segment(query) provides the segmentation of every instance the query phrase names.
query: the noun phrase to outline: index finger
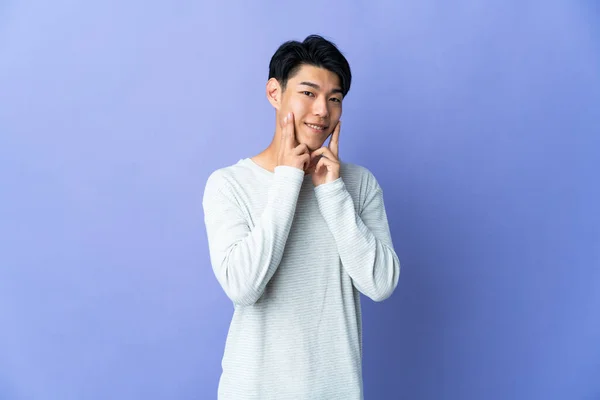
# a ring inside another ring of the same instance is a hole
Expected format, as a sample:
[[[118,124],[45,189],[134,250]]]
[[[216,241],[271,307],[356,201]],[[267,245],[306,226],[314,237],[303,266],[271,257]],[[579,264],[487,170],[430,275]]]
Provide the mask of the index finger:
[[[293,113],[289,112],[286,116],[283,121],[282,134],[282,145],[283,145],[289,148],[294,148],[295,136],[294,130]]]
[[[341,127],[341,120],[339,120],[335,128],[333,133],[329,144],[329,148],[336,158],[338,158],[339,148],[339,138]]]

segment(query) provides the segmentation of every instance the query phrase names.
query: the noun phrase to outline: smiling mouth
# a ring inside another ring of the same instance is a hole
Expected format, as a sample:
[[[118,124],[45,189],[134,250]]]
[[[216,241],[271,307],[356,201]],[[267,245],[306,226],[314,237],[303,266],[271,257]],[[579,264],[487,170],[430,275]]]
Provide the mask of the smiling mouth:
[[[314,125],[316,124],[305,123],[307,126],[314,130],[323,132],[324,131],[328,128],[328,126],[322,125]]]

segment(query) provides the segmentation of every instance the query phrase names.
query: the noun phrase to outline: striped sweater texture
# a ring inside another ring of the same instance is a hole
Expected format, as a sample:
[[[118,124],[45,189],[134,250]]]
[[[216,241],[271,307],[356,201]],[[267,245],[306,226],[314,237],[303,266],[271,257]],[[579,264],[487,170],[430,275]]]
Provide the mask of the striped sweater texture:
[[[340,179],[314,187],[310,176],[296,168],[281,165],[271,173],[247,158],[233,165],[217,170],[210,175],[205,187],[203,206],[212,268],[219,283],[233,303],[234,311],[225,346],[217,397],[222,400],[363,399],[362,370],[362,333],[360,293],[375,301],[381,301],[389,297],[397,286],[400,270],[399,260],[393,248],[381,188],[369,169],[353,164],[341,163]]]

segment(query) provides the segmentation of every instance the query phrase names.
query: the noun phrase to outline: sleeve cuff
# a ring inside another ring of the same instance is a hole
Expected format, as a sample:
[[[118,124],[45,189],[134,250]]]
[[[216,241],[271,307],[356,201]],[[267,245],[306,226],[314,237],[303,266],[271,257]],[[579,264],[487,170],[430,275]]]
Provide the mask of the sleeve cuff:
[[[315,188],[315,193],[320,210],[326,221],[331,224],[335,224],[337,218],[341,218],[344,214],[344,209],[350,196],[341,177],[334,181],[320,185]]]

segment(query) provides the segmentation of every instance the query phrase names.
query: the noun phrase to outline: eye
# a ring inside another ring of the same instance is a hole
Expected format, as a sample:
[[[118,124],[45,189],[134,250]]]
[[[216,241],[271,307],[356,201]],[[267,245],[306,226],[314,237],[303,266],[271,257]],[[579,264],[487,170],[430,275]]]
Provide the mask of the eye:
[[[338,98],[334,98],[336,97],[329,99],[334,102],[341,103],[341,100]]]
[[[311,97],[315,95],[312,92],[308,91],[302,91],[301,93],[308,96],[312,96]]]

